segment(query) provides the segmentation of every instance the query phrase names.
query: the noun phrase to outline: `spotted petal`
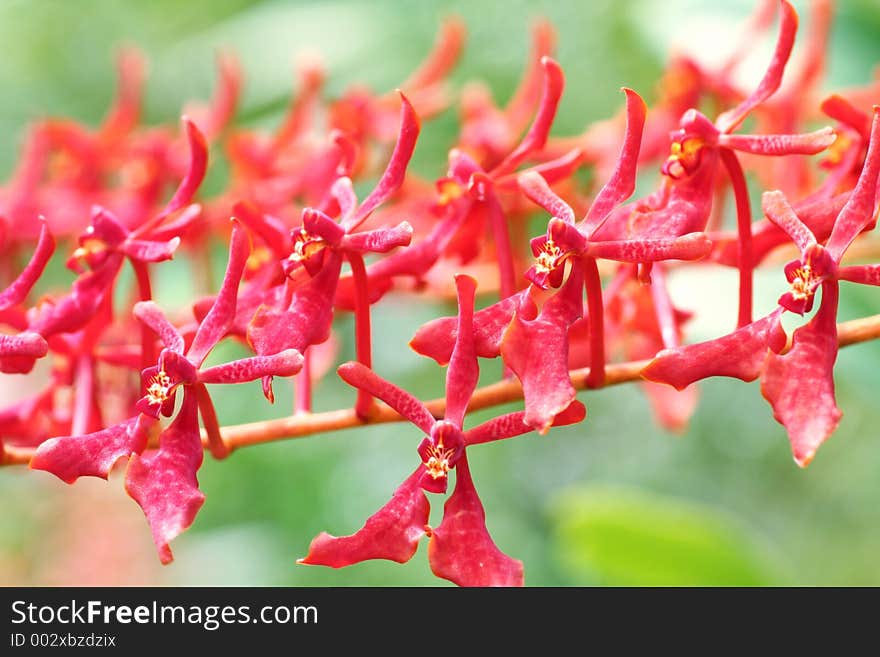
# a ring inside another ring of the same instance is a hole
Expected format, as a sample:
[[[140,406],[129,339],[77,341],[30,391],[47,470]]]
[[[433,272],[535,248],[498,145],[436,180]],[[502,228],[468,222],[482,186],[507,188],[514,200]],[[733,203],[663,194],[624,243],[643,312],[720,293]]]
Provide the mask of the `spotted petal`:
[[[453,493],[445,504],[443,520],[439,526],[432,530],[428,551],[430,566],[435,575],[451,581],[460,586],[496,586],[507,587],[524,585],[523,563],[505,554],[494,544],[485,524],[485,512],[473,484],[466,457],[462,456],[456,468],[456,485]]]
[[[533,431],[533,427],[525,423],[525,411],[519,411],[499,416],[470,429],[465,432],[465,442],[467,446],[507,439]],[[562,412],[555,416],[552,426],[562,426],[579,423],[586,417],[586,409],[582,403],[575,400]]]
[[[22,303],[43,272],[55,249],[55,242],[45,222],[42,222],[38,244],[29,262],[16,279],[5,289],[0,294],[0,311]]]
[[[758,377],[763,367],[768,351],[779,352],[785,345],[786,337],[781,325],[782,309],[778,308],[769,315],[717,339],[661,351],[642,372],[642,376],[650,381],[668,384],[681,391],[695,381],[714,376],[727,376],[750,382]]]
[[[755,91],[744,100],[736,107],[720,115],[716,123],[719,130],[724,133],[730,133],[738,127],[752,110],[774,94],[781,84],[785,66],[791,54],[798,25],[797,13],[787,0],[783,0],[781,4],[781,14],[779,32],[775,49],[765,74]]]
[[[875,105],[870,142],[864,164],[856,186],[848,201],[839,214],[827,243],[827,251],[839,263],[845,251],[860,232],[874,220],[876,206],[878,179],[880,175],[880,106]]]
[[[293,349],[288,349],[269,356],[257,356],[233,361],[201,370],[198,377],[201,383],[214,384],[230,384],[248,382],[267,376],[293,376],[301,370],[303,365],[303,355]]]
[[[635,189],[637,167],[647,109],[644,101],[634,90],[623,88],[626,98],[626,127],[622,147],[614,169],[609,179],[597,195],[582,223],[581,227],[585,235],[592,236],[612,211],[616,207],[632,195]]]
[[[511,172],[531,154],[543,148],[547,140],[558,106],[564,87],[564,75],[561,68],[557,62],[548,56],[543,56],[540,61],[544,75],[544,83],[537,113],[528,131],[516,148],[493,170],[492,175],[496,176]]]
[[[226,334],[232,325],[235,317],[238,289],[250,251],[249,239],[244,229],[234,222],[229,251],[229,259],[221,288],[210,310],[200,323],[187,354],[188,358],[197,365],[201,364],[211,350]]]
[[[423,470],[422,465],[397,488],[389,502],[367,520],[363,527],[352,536],[336,537],[322,532],[312,541],[307,556],[297,561],[301,564],[312,565],[322,565],[338,568],[371,559],[385,559],[401,563],[408,561],[416,551],[420,539],[424,535],[430,512],[429,502],[419,483]]]
[[[161,562],[165,565],[174,559],[168,543],[190,526],[205,500],[205,496],[199,489],[196,474],[203,461],[203,449],[200,437],[197,414],[197,403],[193,392],[186,388],[184,399],[175,421],[161,433],[159,451],[148,452],[142,456],[133,456],[128,465],[125,484],[126,490],[143,510],[149,523]]]
[[[356,362],[347,362],[340,366],[337,371],[339,375],[345,382],[354,387],[369,393],[374,397],[380,399],[401,415],[417,426],[423,433],[430,434],[436,421],[423,403],[409,393],[381,377],[363,364]]]
[[[485,358],[494,358],[499,356],[501,339],[519,305],[528,297],[528,289],[518,293],[474,313],[474,339],[477,356]],[[457,334],[457,317],[443,317],[428,322],[419,328],[408,345],[419,354],[433,358],[442,366],[450,362]]]
[[[784,354],[770,354],[762,376],[761,391],[772,407],[775,419],[786,428],[795,460],[802,468],[809,464],[818,448],[835,430],[842,416],[836,404],[833,371],[838,349],[836,327],[838,284],[834,281],[823,284],[823,296],[819,310],[810,322],[794,332],[791,350]]]
[[[420,130],[420,122],[410,102],[401,91],[400,96],[402,100],[400,126],[397,142],[385,171],[374,189],[361,204],[351,218],[344,223],[346,230],[350,232],[366,219],[375,209],[394,194],[399,188],[403,182],[408,164],[412,156]]]
[[[182,119],[190,152],[190,160],[188,170],[172,198],[158,216],[167,216],[189,204],[204,179],[207,168],[208,155],[207,144],[205,138],[193,122],[186,117]]]
[[[458,317],[455,344],[447,372],[446,385],[446,399],[447,403],[445,418],[461,429],[467,405],[477,384],[479,373],[474,341],[474,301],[476,286],[476,281],[471,277],[463,275],[456,275],[455,280],[458,296]]]
[[[142,452],[147,444],[148,431],[154,421],[146,416],[140,415],[97,432],[79,436],[69,436],[52,438],[42,443],[37,449],[30,463],[31,469],[48,471],[68,483],[72,483],[81,476],[93,476],[107,479],[109,472],[118,460]]]
[[[732,135],[722,134],[719,138],[719,144],[739,151],[770,156],[798,154],[812,155],[820,152],[835,142],[836,134],[832,128],[827,127],[810,133],[802,134],[761,135]]]
[[[178,354],[182,354],[184,349],[184,338],[177,329],[167,318],[155,302],[151,301],[142,301],[135,304],[133,311],[134,316],[152,330],[160,339],[166,348]]]
[[[568,279],[560,289],[544,303],[539,312],[535,314],[530,302],[520,305],[501,342],[501,354],[505,363],[516,375],[522,383],[526,411],[525,422],[544,434],[553,423],[554,417],[566,409],[575,398],[575,390],[570,381],[568,366],[568,332],[571,325],[583,316],[583,275],[581,266],[577,265],[572,268]]]

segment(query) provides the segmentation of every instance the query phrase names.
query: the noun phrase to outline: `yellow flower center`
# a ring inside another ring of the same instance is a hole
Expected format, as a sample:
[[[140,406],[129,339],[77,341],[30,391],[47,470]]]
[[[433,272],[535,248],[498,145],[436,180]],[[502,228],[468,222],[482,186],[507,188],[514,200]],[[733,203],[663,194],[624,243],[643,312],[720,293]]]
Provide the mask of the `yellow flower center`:
[[[81,261],[91,255],[99,255],[108,249],[107,244],[102,240],[98,238],[86,238],[83,242],[81,246],[74,250],[73,257]]]
[[[543,246],[541,251],[536,258],[536,269],[541,273],[548,273],[555,269],[562,254],[562,250],[554,243],[552,239],[548,239]]]
[[[805,264],[794,272],[794,276],[791,282],[791,292],[794,299],[801,300],[806,300],[813,296],[816,285],[816,278],[810,265]]]
[[[465,193],[463,187],[457,182],[453,180],[446,180],[439,184],[438,195],[438,203],[442,206],[446,206],[462,196]]]
[[[171,379],[164,370],[160,370],[157,374],[152,377],[146,391],[146,395],[147,401],[151,404],[162,404],[168,399],[171,387]]]
[[[429,475],[435,480],[447,476],[450,467],[449,460],[452,456],[455,450],[444,450],[443,444],[442,443],[431,447],[427,461],[424,464]]]
[[[309,233],[304,229],[301,228],[294,241],[293,251],[288,258],[291,262],[298,263],[303,262],[311,257],[325,246],[325,242],[322,238],[314,236]]]
[[[689,137],[679,141],[673,141],[670,150],[670,154],[666,161],[664,169],[667,174],[674,179],[678,179],[691,174],[699,163],[700,153],[705,144],[701,138],[697,137]]]

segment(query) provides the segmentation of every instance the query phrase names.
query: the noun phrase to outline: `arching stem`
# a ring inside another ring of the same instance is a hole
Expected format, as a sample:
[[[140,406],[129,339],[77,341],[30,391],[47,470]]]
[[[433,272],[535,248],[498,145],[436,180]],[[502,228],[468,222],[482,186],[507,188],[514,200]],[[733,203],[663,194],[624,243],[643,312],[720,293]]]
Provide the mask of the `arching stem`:
[[[350,253],[347,257],[351,267],[355,293],[355,310],[356,360],[367,367],[371,367],[371,334],[370,313],[368,289],[368,280],[363,258],[360,254]],[[358,390],[355,406],[355,412],[360,419],[367,419],[373,406],[373,397],[363,390]]]
[[[586,381],[587,387],[593,388],[601,387],[605,382],[604,309],[601,281],[596,260],[590,257],[585,257],[581,259],[584,271],[589,328],[590,360],[590,369]]]
[[[736,155],[731,149],[721,148],[721,157],[731,181],[735,197],[737,216],[738,245],[739,293],[739,305],[737,327],[739,328],[751,323],[752,319],[753,287],[753,276],[754,262],[752,245],[751,212],[747,186],[742,168]]]

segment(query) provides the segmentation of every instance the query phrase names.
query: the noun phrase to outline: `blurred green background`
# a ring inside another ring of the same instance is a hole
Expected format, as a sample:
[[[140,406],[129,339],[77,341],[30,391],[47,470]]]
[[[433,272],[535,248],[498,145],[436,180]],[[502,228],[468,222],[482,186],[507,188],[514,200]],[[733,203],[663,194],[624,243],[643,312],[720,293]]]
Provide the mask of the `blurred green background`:
[[[876,404],[880,343],[843,349],[836,370],[843,424],[806,472],[794,466],[783,429],[774,420],[756,385],[715,379],[701,384],[702,400],[686,436],[674,436],[656,428],[643,393],[634,385],[583,394],[590,416],[582,425],[472,449],[472,471],[487,512],[489,529],[501,549],[525,562],[528,585],[646,584],[733,584],[880,585],[880,407]],[[150,122],[175,122],[184,101],[211,95],[215,49],[228,46],[239,53],[247,79],[241,123],[271,126],[279,119],[291,91],[294,55],[317,50],[327,62],[332,94],[359,80],[382,92],[395,87],[430,48],[440,18],[453,12],[463,17],[469,29],[468,47],[453,80],[486,79],[500,100],[507,99],[522,70],[531,18],[546,15],[560,31],[558,57],[569,80],[555,133],[578,133],[587,122],[610,115],[620,104],[619,86],[630,86],[650,97],[670,47],[702,47],[712,54],[750,10],[751,2],[646,1],[516,2],[246,2],[242,0],[119,2],[112,0],[6,0],[0,4],[0,90],[0,174],[9,176],[27,120],[44,115],[68,115],[95,125],[111,99],[114,77],[112,50],[121,43],[137,44],[151,59],[145,119]],[[350,533],[383,504],[415,464],[418,435],[404,425],[372,427],[246,449],[219,463],[207,458],[199,476],[207,501],[194,526],[174,543],[175,563],[159,567],[143,515],[123,493],[120,477],[66,486],[47,474],[6,467],[0,473],[0,584],[435,585],[422,548],[409,564],[367,563],[338,571],[295,565],[317,532]],[[443,371],[404,346],[418,325],[452,309],[391,297],[375,308],[375,362],[381,374],[423,397],[442,393]],[[827,89],[866,82],[880,57],[880,4],[875,0],[841,1],[831,40]],[[704,318],[693,326],[693,338],[709,337],[732,327],[735,283],[730,273],[706,271],[695,288],[687,278],[676,282],[676,301]],[[275,408],[263,404],[258,385],[218,388],[215,399],[224,424],[285,414],[291,389],[280,383]],[[424,125],[414,167],[422,174],[440,176],[457,125],[453,111]],[[186,262],[160,267],[159,301],[186,298]],[[845,289],[842,319],[875,313],[880,306],[876,289]],[[317,410],[343,407],[354,395],[331,373],[316,389]],[[757,313],[771,308],[782,276],[772,271],[759,275]],[[353,356],[349,318],[338,321],[342,360]],[[225,344],[212,359],[222,360],[242,352]],[[485,363],[483,382],[498,377],[498,363]],[[439,522],[440,498],[431,522]],[[795,3],[806,20],[805,2]]]

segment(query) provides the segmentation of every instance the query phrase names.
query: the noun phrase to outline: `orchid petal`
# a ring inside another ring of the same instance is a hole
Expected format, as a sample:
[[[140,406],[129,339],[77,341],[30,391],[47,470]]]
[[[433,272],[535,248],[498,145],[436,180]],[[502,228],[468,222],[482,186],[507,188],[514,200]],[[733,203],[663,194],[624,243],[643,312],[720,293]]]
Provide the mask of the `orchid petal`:
[[[128,494],[143,510],[149,523],[161,562],[165,565],[174,559],[168,543],[190,526],[206,498],[198,487],[197,472],[203,461],[203,451],[198,424],[197,405],[194,394],[188,388],[184,393],[184,399],[177,416],[172,424],[160,434],[160,447],[157,451],[131,457],[126,473],[125,487]]]
[[[346,383],[375,397],[380,399],[402,416],[414,424],[425,434],[430,434],[436,421],[422,402],[409,393],[386,380],[361,363],[351,361],[341,365],[337,370],[338,374]]]
[[[567,223],[574,224],[575,216],[572,207],[567,203],[552,190],[546,180],[538,172],[530,171],[520,175],[517,179],[518,186],[527,197],[539,206],[543,208],[554,217],[560,218]]]
[[[871,116],[855,107],[848,101],[844,98],[834,93],[822,102],[820,107],[823,113],[842,124],[854,129],[867,143],[870,139],[871,127]]]
[[[231,121],[235,114],[241,91],[241,68],[235,55],[229,52],[219,52],[216,58],[217,75],[218,81],[213,96],[207,106],[199,106],[192,109],[189,113],[208,140],[216,138]]]
[[[83,435],[52,438],[42,443],[37,449],[30,463],[30,469],[49,471],[70,485],[80,476],[93,476],[106,479],[117,461],[142,452],[146,448],[149,429],[154,423],[153,419],[143,415],[139,415],[95,433]]]
[[[462,221],[462,215],[451,214],[436,224],[427,237],[403,250],[375,262],[367,267],[369,285],[370,303],[376,302],[394,286],[394,278],[409,276],[420,281],[431,268],[435,265],[444,249],[448,247]],[[337,308],[354,309],[354,295],[353,280],[351,276],[344,277],[338,291],[335,304]]]
[[[309,58],[298,65],[297,75],[299,82],[298,94],[293,96],[283,121],[273,137],[270,149],[271,155],[275,156],[307,131],[312,122],[312,115],[320,97],[319,93],[324,83],[324,72],[322,63],[315,58]]]
[[[261,238],[266,245],[278,259],[286,258],[291,252],[293,248],[289,230],[279,218],[260,212],[253,204],[246,202],[237,202],[233,208],[233,217],[239,220],[250,230]]]
[[[634,90],[623,88],[626,98],[626,126],[623,143],[614,169],[608,181],[598,193],[580,227],[588,237],[594,234],[614,208],[631,196],[635,188],[638,161],[647,109],[644,101]]]
[[[397,142],[385,171],[374,189],[361,204],[351,218],[344,225],[347,232],[351,232],[361,223],[381,204],[393,195],[403,183],[407,167],[414,151],[420,130],[420,124],[419,119],[406,96],[400,91],[400,96],[402,101],[400,127]]]
[[[371,559],[385,559],[401,563],[408,561],[417,549],[419,540],[424,535],[430,512],[429,502],[419,483],[424,469],[421,465],[397,488],[390,501],[369,518],[360,530],[351,536],[335,537],[325,533],[319,534],[311,543],[307,556],[297,561],[301,564],[312,565],[322,565],[338,568]]]
[[[37,333],[27,331],[14,335],[0,334],[0,372],[7,373],[27,373],[32,369],[35,359],[44,357],[48,352],[48,345],[45,339]]]
[[[875,264],[873,265],[860,265],[843,267],[838,270],[838,279],[867,285],[880,286],[880,265]]]
[[[818,242],[811,230],[802,222],[781,191],[770,191],[762,194],[762,208],[767,218],[784,231],[796,245],[803,255]]]
[[[167,318],[155,302],[151,301],[142,301],[135,304],[133,311],[134,316],[158,335],[164,346],[175,353],[182,354],[184,349],[184,338],[177,329]]]
[[[345,234],[345,230],[335,221],[323,212],[312,208],[305,208],[302,212],[302,229],[308,233],[319,237],[332,246],[336,246]]]
[[[440,82],[448,74],[460,57],[466,35],[466,28],[464,22],[456,17],[449,17],[442,22],[433,48],[421,65],[401,86],[404,91],[415,90]]]
[[[708,255],[712,248],[712,243],[705,233],[695,232],[673,239],[663,238],[653,239],[649,238],[628,240],[592,242],[588,243],[586,253],[592,257],[632,263],[643,263],[667,260],[683,260],[687,261],[698,260]]]
[[[845,251],[860,232],[873,221],[876,208],[877,186],[880,173],[880,106],[875,105],[869,146],[865,161],[857,183],[848,201],[839,214],[826,246],[829,253],[835,261],[839,263]]]
[[[55,242],[44,220],[41,224],[39,240],[36,249],[28,263],[19,275],[0,295],[0,311],[22,303],[43,272],[55,249]]]
[[[641,386],[645,393],[651,406],[654,415],[660,425],[669,431],[680,433],[685,431],[692,416],[697,406],[699,391],[697,386],[690,386],[682,390],[677,390],[665,385],[648,381],[644,381]]]
[[[524,173],[537,173],[549,184],[554,184],[570,178],[575,172],[584,160],[584,151],[580,148],[575,148],[557,158],[531,166],[519,173],[515,172],[494,179],[496,189],[507,191],[516,189],[518,176]]]
[[[40,334],[46,338],[59,333],[68,333],[80,330],[96,315],[112,289],[113,283],[123,262],[123,255],[114,252],[96,269],[80,276],[74,281],[71,291],[52,304],[38,305],[36,316],[30,325],[30,330]]]
[[[755,91],[736,107],[720,115],[715,123],[722,133],[730,133],[740,125],[751,111],[775,93],[781,83],[785,66],[791,54],[798,25],[798,16],[794,9],[787,0],[783,0],[781,4],[781,14],[778,38],[771,61],[764,76]]]
[[[466,446],[468,446],[501,440],[531,432],[535,429],[524,422],[525,411],[519,411],[499,416],[470,429],[464,433]],[[575,400],[563,411],[555,416],[552,426],[562,426],[579,423],[586,417],[586,407],[580,402]]]
[[[158,227],[150,227],[150,231],[143,231],[148,234],[151,241],[163,242],[167,242],[176,237],[182,237],[192,226],[195,221],[201,217],[202,213],[202,207],[198,204],[192,204],[185,207],[177,216],[170,220],[164,221]],[[134,232],[141,235],[140,230]]]
[[[209,384],[228,384],[248,382],[267,376],[292,376],[298,373],[302,368],[304,359],[301,353],[293,349],[288,349],[269,356],[257,356],[238,360],[204,369],[199,371],[199,382]]]
[[[477,280],[465,275],[456,275],[455,280],[458,298],[458,314],[456,338],[446,377],[446,398],[447,404],[444,418],[461,429],[468,403],[478,382],[479,374],[474,336],[474,302]]]
[[[721,134],[718,141],[721,146],[744,152],[770,156],[798,154],[811,155],[822,151],[836,141],[837,136],[833,128],[827,127],[811,133],[803,134],[755,135]]]
[[[583,316],[583,271],[581,266],[574,265],[567,280],[559,290],[545,302],[536,318],[527,318],[524,313],[524,304],[519,307],[501,341],[501,355],[505,363],[516,375],[522,383],[526,414],[525,422],[543,434],[549,429],[555,416],[562,412],[574,401],[576,392],[570,381],[568,366],[568,330],[571,325]]]
[[[518,307],[528,295],[527,289],[476,312],[474,316],[474,339],[477,356],[484,358],[496,358],[500,353],[500,345],[502,337]],[[451,359],[457,334],[457,317],[445,317],[430,321],[419,328],[409,345],[417,353],[434,359],[441,365],[447,364]]]
[[[158,216],[166,216],[180,209],[189,204],[203,180],[207,169],[208,152],[205,138],[193,122],[184,116],[183,122],[190,151],[190,163],[186,174],[172,198]]]
[[[830,235],[837,216],[848,199],[848,193],[843,193],[828,199],[824,198],[797,203],[795,212],[801,223],[805,225],[819,242],[824,242]],[[773,222],[764,220],[753,223],[753,256],[755,265],[761,263],[773,249],[789,242],[791,238]],[[713,246],[712,260],[733,267],[738,266],[738,237],[735,233],[730,236],[712,234]]]
[[[485,512],[473,484],[466,459],[463,455],[456,468],[457,475],[455,489],[445,504],[441,525],[431,531],[428,551],[429,561],[433,573],[460,586],[524,586],[523,564],[503,553],[493,542],[485,524]]]
[[[564,87],[564,75],[561,68],[557,62],[548,56],[543,56],[540,61],[544,71],[544,82],[538,110],[532,125],[517,147],[499,164],[494,169],[490,175],[494,177],[511,172],[531,154],[543,148],[546,143],[558,106]]]
[[[336,180],[331,186],[330,193],[339,206],[340,212],[341,223],[345,223],[352,215],[357,207],[357,198],[355,194],[351,178],[344,176]]]
[[[180,244],[181,240],[179,237],[175,237],[166,242],[131,239],[124,242],[120,249],[123,253],[133,260],[144,262],[159,262],[172,259],[174,253]]]
[[[681,391],[695,381],[714,376],[725,376],[740,379],[747,382],[755,380],[761,373],[768,351],[779,352],[785,346],[786,338],[781,322],[782,309],[778,308],[769,315],[722,337],[704,342],[660,351],[641,374],[647,380],[670,385]]]
[[[342,239],[340,245],[341,249],[358,253],[384,253],[396,248],[410,245],[413,233],[413,227],[405,221],[393,227],[386,227],[368,231],[363,231],[347,235]]]
[[[843,414],[835,403],[833,369],[838,350],[836,324],[838,287],[836,281],[823,284],[823,296],[819,310],[810,322],[794,332],[791,350],[784,354],[770,354],[763,372],[761,386],[762,393],[773,408],[774,416],[787,430],[795,461],[803,468],[809,464],[818,448],[835,430]]]
[[[286,349],[295,349],[303,354],[309,346],[326,341],[330,334],[333,311],[333,302],[342,262],[338,254],[332,253],[318,274],[303,285],[295,290],[287,308],[280,309],[265,305],[258,308],[247,329],[247,340],[257,355],[271,355]]]
[[[117,53],[117,93],[112,107],[103,121],[99,131],[101,138],[109,143],[113,143],[132,130],[137,125],[141,107],[145,65],[143,54],[133,48],[124,48]]]
[[[234,321],[238,289],[250,250],[249,240],[245,230],[234,221],[229,251],[229,258],[225,275],[219,292],[209,312],[199,325],[187,354],[188,359],[199,366],[214,346],[225,336]]]
[[[449,164],[447,174],[449,178],[461,184],[466,184],[474,174],[483,170],[475,159],[466,152],[457,148],[452,148],[448,155],[448,160]]]
[[[535,106],[535,100],[539,95],[544,77],[543,60],[545,56],[552,56],[556,48],[557,35],[555,29],[549,21],[540,20],[533,23],[531,36],[532,42],[527,67],[519,84],[513,93],[504,110],[504,116],[514,132],[519,132],[526,126]]]

